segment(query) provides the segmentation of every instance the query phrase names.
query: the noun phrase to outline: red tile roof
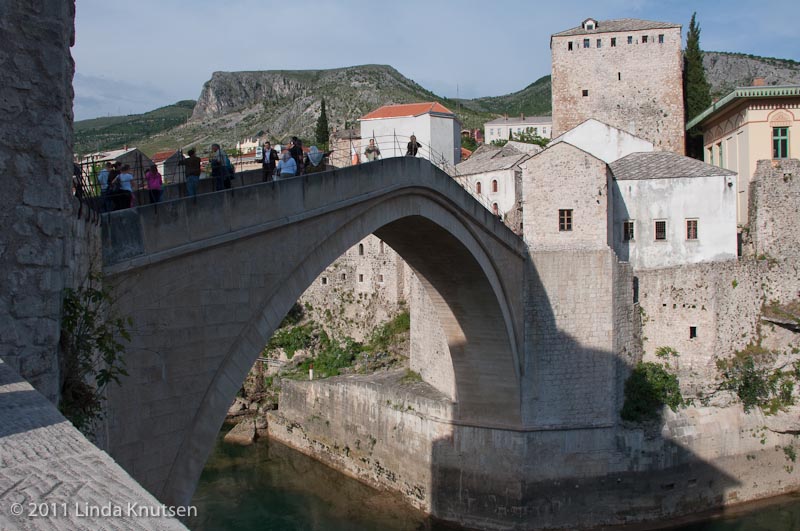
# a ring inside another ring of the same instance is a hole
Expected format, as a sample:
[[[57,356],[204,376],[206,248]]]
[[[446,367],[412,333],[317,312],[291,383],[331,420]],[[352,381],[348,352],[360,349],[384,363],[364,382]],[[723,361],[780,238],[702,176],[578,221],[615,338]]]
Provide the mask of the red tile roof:
[[[466,148],[462,147],[461,148],[461,157],[462,161],[466,160],[472,155],[472,151]]]
[[[177,150],[168,150],[166,151],[162,151],[155,153],[151,159],[155,165],[166,160],[174,154]]]
[[[360,118],[362,120],[403,117],[411,117],[431,113],[454,114],[448,109],[437,102],[426,102],[424,103],[401,104],[395,105],[385,105],[375,110]]]

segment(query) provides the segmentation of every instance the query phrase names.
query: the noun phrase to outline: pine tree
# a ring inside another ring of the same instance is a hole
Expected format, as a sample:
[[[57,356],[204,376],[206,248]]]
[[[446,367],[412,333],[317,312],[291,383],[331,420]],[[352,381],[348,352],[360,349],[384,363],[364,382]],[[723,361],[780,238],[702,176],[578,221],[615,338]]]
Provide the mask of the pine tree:
[[[329,139],[329,128],[324,97],[321,102],[321,108],[320,115],[317,122],[315,134],[318,147],[323,150],[327,150],[327,146]]]
[[[687,123],[711,105],[710,86],[706,79],[702,61],[703,54],[700,48],[700,27],[696,20],[696,12],[692,15],[687,36],[687,42],[684,57],[684,103]],[[686,148],[688,156],[694,157],[702,160],[702,132],[696,128],[687,132]]]

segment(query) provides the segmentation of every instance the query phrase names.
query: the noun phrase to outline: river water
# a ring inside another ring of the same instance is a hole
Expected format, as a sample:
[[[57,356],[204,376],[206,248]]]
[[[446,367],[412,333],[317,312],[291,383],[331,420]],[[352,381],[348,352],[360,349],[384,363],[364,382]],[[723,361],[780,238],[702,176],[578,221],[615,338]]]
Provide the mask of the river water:
[[[224,444],[221,436],[203,472],[192,503],[197,508],[198,516],[185,522],[192,531],[248,531],[252,530],[301,531],[407,531],[413,530],[452,531],[452,527],[428,520],[425,515],[405,505],[397,495],[375,490],[343,475],[302,454],[274,441],[260,440],[249,448]],[[661,528],[679,531],[800,531],[800,495],[746,508],[726,511],[726,515],[704,522]]]

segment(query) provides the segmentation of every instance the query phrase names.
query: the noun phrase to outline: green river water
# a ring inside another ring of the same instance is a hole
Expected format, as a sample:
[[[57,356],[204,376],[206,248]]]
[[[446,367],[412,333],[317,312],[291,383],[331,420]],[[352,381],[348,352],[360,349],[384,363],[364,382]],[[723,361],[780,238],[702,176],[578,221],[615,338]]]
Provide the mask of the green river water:
[[[306,456],[274,441],[261,440],[252,446],[242,447],[223,444],[221,436],[203,472],[192,503],[197,508],[198,516],[185,522],[192,531],[242,531],[259,530],[292,531],[401,531],[412,530],[451,531],[456,528],[430,521],[421,513],[405,505],[399,497],[390,493],[377,491],[345,476]],[[800,496],[782,498],[760,506],[738,509],[704,522],[660,528],[679,531],[800,531]]]

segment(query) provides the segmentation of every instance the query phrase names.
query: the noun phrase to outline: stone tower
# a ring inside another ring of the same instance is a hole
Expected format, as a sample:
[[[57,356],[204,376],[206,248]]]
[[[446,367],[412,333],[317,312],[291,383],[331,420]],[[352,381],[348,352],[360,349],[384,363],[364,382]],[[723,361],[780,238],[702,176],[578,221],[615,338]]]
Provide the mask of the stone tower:
[[[684,154],[684,114],[682,72],[681,25],[635,19],[625,19],[601,21],[589,18],[583,21],[580,26],[551,35],[553,138],[590,118],[594,118],[652,142],[655,149]]]

